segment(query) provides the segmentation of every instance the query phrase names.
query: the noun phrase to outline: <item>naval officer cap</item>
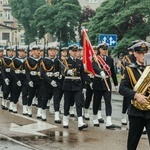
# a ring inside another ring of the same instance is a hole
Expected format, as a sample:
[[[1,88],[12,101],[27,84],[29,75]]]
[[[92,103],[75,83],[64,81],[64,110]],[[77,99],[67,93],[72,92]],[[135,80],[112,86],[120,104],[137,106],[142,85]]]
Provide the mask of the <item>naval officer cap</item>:
[[[18,47],[17,50],[20,51],[25,51],[27,49],[24,47]]]
[[[75,44],[69,46],[69,50],[76,51],[79,49],[79,46]]]
[[[9,47],[6,48],[7,51],[15,51],[15,49],[14,48],[9,46]]]
[[[0,50],[1,52],[5,50],[4,49],[3,47],[0,47]]]
[[[47,50],[57,50],[58,52],[59,48],[60,47],[54,46],[49,46],[48,45]]]
[[[98,50],[98,47],[96,46],[92,46],[93,50]]]
[[[67,47],[63,47],[62,46],[61,51],[68,51],[69,48]]]
[[[36,45],[34,45],[33,47],[32,45],[32,50],[40,50],[40,46]]]
[[[144,41],[140,42],[139,42],[133,45],[131,48],[133,48],[133,51],[137,52],[148,51],[149,47],[150,47],[150,43],[146,42],[142,42]]]
[[[101,47],[101,49],[106,50],[108,49],[108,45],[106,43],[102,43],[97,46],[99,50]]]

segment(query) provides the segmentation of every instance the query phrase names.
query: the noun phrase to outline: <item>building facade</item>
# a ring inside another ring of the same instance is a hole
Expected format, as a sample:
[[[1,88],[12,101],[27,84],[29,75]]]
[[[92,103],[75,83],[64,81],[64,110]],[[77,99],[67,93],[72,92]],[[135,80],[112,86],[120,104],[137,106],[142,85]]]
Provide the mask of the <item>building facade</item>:
[[[96,10],[96,8],[100,6],[101,3],[105,1],[106,0],[78,0],[82,8],[85,6],[89,6],[91,9]]]

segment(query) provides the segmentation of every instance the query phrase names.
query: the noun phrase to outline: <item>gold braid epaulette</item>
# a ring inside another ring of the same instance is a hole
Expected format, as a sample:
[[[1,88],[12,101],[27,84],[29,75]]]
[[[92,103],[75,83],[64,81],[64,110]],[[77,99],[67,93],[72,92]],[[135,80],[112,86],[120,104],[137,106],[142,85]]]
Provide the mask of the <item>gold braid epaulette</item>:
[[[12,62],[8,65],[5,61],[3,57],[2,59],[2,63],[3,63],[5,67],[11,67],[11,64]]]
[[[69,69],[69,66],[65,58],[64,60],[62,60],[63,63],[66,67],[66,69]]]
[[[125,58],[126,61],[131,63],[131,61],[128,55],[126,55]]]
[[[28,60],[26,60],[25,64],[27,65],[28,69],[33,71],[34,70],[38,67],[38,64],[37,64],[33,67],[30,66]]]
[[[18,68],[15,67],[14,61],[12,61],[11,66],[14,70],[21,70],[22,66],[22,65]]]
[[[128,73],[131,83],[132,87],[134,87],[137,82],[137,80],[136,80],[134,75],[132,69],[127,66],[126,65],[126,69]]]
[[[40,66],[41,65],[42,66],[45,72],[49,72],[55,67],[53,66],[49,69],[47,69],[42,59]]]

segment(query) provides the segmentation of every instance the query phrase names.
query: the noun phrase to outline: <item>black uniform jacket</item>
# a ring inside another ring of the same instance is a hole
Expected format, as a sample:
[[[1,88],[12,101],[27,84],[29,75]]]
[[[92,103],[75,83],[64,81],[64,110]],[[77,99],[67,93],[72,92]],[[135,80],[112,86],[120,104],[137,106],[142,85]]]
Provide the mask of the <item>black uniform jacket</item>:
[[[40,71],[40,66],[41,60],[42,58],[35,59],[35,58],[31,56],[32,57],[29,57],[27,58],[25,63],[26,65],[25,66],[26,70],[26,74],[27,80],[29,83],[31,81],[39,83],[37,82],[41,82]],[[37,75],[32,75],[32,72],[35,72],[36,74]]]
[[[78,59],[75,60],[77,61],[73,61],[71,57],[70,56],[67,60],[66,58],[66,62],[65,66],[67,64],[65,71],[65,75],[64,79],[65,77],[63,84],[63,90],[72,91],[78,91],[83,90],[81,89],[85,86],[85,82],[91,82],[87,80],[87,75],[84,70],[82,60]],[[67,75],[67,71],[70,69],[74,69],[75,71],[73,76],[69,75]],[[72,76],[76,77],[80,77],[80,79],[67,79],[67,77],[74,77]]]
[[[1,59],[2,61],[1,74],[3,79],[10,78],[8,79],[12,79],[12,76],[11,71],[12,73],[11,65],[12,61],[14,58],[15,57],[9,58],[11,57],[3,56],[5,57]]]
[[[41,67],[41,75],[43,79],[43,81],[48,83],[50,84],[52,80],[55,80],[57,82],[57,86],[61,87],[61,82],[60,84],[61,80],[61,76],[60,61],[59,63],[58,58],[50,59],[52,58],[46,57],[42,60]],[[58,72],[59,74],[59,76],[55,77],[54,73],[55,73]],[[51,76],[47,75],[50,73],[51,73]]]
[[[25,69],[25,62],[26,58],[16,58],[12,60],[12,75],[15,82],[16,80],[16,82],[20,80],[25,82],[26,78]]]
[[[131,80],[127,70],[127,67],[129,67],[131,69],[136,80],[137,82],[139,78],[140,78],[141,74],[139,70],[141,70],[142,73],[143,69],[141,68],[135,63],[134,65],[130,65],[126,67],[124,74],[124,76],[122,80],[121,81],[119,89],[119,93],[124,96],[128,98],[125,100],[134,100],[134,98],[136,91],[133,90],[133,89],[135,85],[135,83]],[[138,110],[137,107],[136,109],[132,103],[131,103],[128,109],[128,114],[131,116],[140,116],[146,118],[150,118],[150,111],[146,111]]]
[[[104,81],[102,78],[95,76],[93,82],[93,90],[104,91],[108,90]],[[118,84],[118,83],[115,70],[114,67],[114,63],[113,59],[109,56],[106,56],[106,61],[105,61],[108,66],[110,67],[111,75],[114,85],[117,86]],[[92,62],[93,68],[94,70],[97,75],[100,75],[100,72],[103,70],[99,68],[98,64],[94,61]],[[111,91],[111,86],[110,77],[106,78],[106,79],[110,89]],[[107,75],[107,74],[105,71],[106,75]]]

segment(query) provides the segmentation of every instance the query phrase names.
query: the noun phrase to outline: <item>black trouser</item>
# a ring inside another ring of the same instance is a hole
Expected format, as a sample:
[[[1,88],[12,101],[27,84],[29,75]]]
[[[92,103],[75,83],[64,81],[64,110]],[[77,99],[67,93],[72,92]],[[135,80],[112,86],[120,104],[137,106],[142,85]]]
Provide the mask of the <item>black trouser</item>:
[[[144,126],[146,127],[146,131],[148,136],[149,144],[150,142],[150,119],[146,119],[142,117],[133,116],[129,116],[129,128],[128,137],[127,146],[127,150],[136,150],[138,144],[144,128]]]
[[[29,93],[28,102],[28,106],[31,106],[32,102],[33,99],[37,91],[38,106],[40,108],[42,108],[43,102],[43,88],[42,81],[36,81],[38,82],[34,81],[33,83],[33,87],[30,87],[28,84],[29,89],[28,87],[28,95]]]
[[[84,104],[84,108],[87,109],[89,108],[90,104],[92,99],[93,91],[90,86],[91,85],[87,85],[86,94],[86,98]]]
[[[42,109],[46,109],[48,100],[50,98],[53,96],[54,105],[54,109],[55,111],[59,111],[60,107],[61,95],[60,97],[61,91],[62,90],[60,86],[59,84],[58,86],[59,82],[58,84],[57,82],[57,87],[53,87],[48,83],[44,82],[43,85],[44,90],[43,99],[43,104]]]
[[[77,116],[79,117],[82,116],[82,112],[83,102],[82,95],[82,91],[65,91],[64,89],[64,116],[68,116],[69,115],[69,111],[72,101],[71,103],[72,100],[75,101],[76,105]]]
[[[9,85],[5,85],[7,84],[4,82],[3,83],[3,98],[6,99],[8,98],[9,94],[11,94],[10,97],[12,94],[12,89],[13,91],[12,84],[12,80],[9,79]],[[12,101],[11,98],[10,101]]]
[[[27,105],[28,97],[28,96],[27,81],[21,81],[21,86],[19,87],[16,83],[14,86],[14,92],[13,97],[15,105],[19,100],[20,93],[22,92],[22,103],[23,105]]]
[[[99,107],[100,108],[101,108],[101,104],[102,96],[104,97],[105,103],[106,112],[106,116],[111,116],[112,112],[111,97],[111,91],[100,91],[94,90],[93,93],[94,91],[93,106],[93,114],[96,115],[97,115]]]
[[[125,97],[123,97],[122,109],[122,113],[125,114],[126,113],[128,108],[131,103],[131,100]]]

